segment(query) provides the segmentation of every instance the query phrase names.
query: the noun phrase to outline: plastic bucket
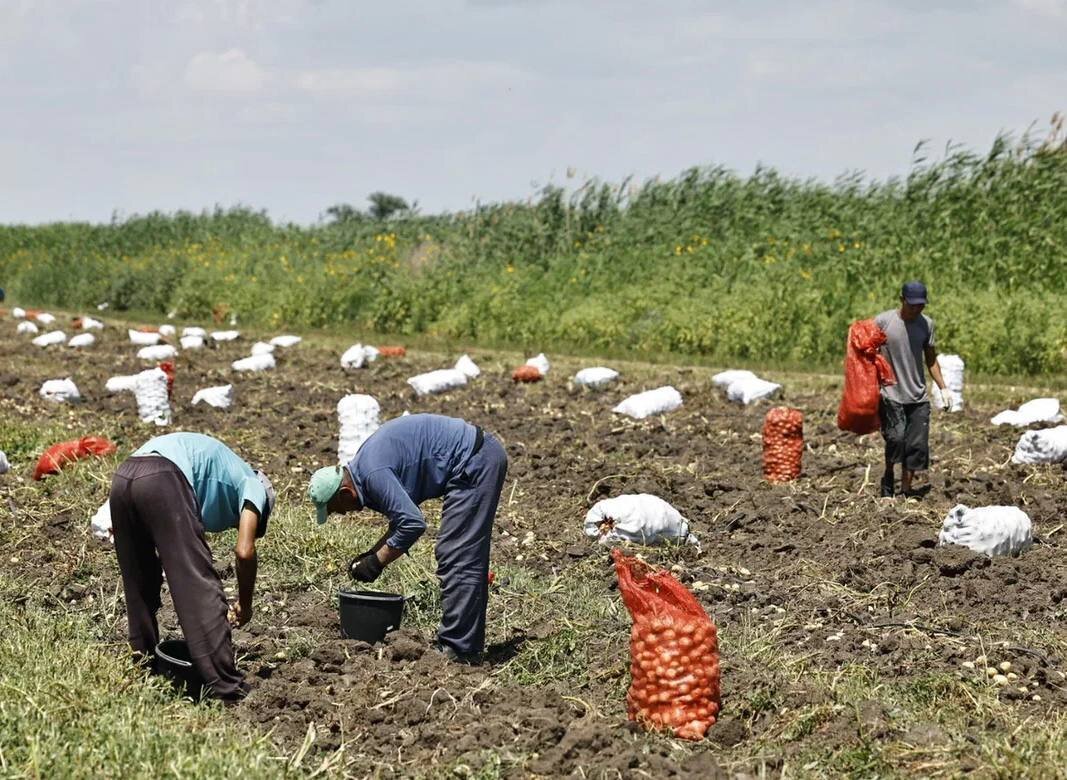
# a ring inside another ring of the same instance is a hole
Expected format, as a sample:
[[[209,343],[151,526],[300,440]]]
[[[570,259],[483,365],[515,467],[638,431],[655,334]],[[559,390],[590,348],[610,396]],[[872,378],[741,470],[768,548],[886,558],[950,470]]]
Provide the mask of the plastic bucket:
[[[157,671],[172,681],[176,687],[186,695],[196,700],[202,697],[204,690],[204,681],[194,667],[185,640],[166,640],[159,643],[155,650]]]
[[[388,632],[399,627],[404,607],[405,599],[402,595],[373,591],[358,591],[342,590],[339,595],[339,610],[342,633],[344,637],[373,643],[382,640]]]

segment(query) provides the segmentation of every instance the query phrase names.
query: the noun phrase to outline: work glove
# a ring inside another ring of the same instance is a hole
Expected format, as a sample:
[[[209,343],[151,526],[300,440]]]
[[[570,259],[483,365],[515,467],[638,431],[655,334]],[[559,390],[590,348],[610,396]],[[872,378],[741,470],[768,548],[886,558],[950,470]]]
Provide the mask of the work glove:
[[[368,583],[375,581],[382,572],[384,567],[378,559],[376,554],[372,551],[367,551],[351,561],[349,565],[349,574],[356,581]]]
[[[950,411],[954,400],[954,391],[947,388],[940,391],[940,397],[941,401],[940,408],[945,411]]]

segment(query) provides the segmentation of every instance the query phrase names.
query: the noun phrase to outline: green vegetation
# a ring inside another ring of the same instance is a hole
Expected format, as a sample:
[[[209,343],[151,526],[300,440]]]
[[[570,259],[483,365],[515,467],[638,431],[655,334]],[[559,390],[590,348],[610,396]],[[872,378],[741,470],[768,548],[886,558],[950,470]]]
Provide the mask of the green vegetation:
[[[469,212],[423,217],[399,198],[376,192],[367,215],[349,206],[332,207],[330,222],[308,228],[274,225],[264,214],[242,209],[210,213],[138,216],[106,225],[64,224],[0,227],[0,278],[22,304],[87,306],[108,300],[114,310],[131,309],[198,318],[232,312],[245,324],[309,328],[341,323],[379,332],[463,339],[485,344],[697,355],[718,361],[767,361],[813,365],[838,364],[848,323],[894,305],[901,281],[915,276],[927,280],[942,349],[962,354],[971,369],[986,374],[1050,374],[1064,372],[1067,339],[1067,144],[1054,132],[1047,141],[998,139],[984,156],[954,146],[932,161],[921,144],[908,176],[878,183],[855,173],[830,184],[788,179],[765,168],[745,178],[718,168],[694,168],[669,181],[611,184],[590,180],[571,193],[548,186],[531,202],[482,205]]]

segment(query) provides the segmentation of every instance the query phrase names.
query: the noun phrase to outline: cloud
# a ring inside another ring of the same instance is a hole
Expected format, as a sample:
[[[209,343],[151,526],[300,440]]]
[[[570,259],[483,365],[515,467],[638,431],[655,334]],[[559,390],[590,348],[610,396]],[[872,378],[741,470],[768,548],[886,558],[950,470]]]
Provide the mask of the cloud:
[[[234,48],[221,53],[203,52],[194,55],[187,64],[184,75],[184,81],[187,87],[195,91],[223,93],[251,93],[259,91],[267,81],[267,73],[242,50]]]
[[[320,69],[300,71],[293,79],[293,84],[297,89],[313,95],[371,99],[380,98],[399,100],[418,97],[433,100],[445,100],[474,91],[494,91],[507,89],[530,82],[530,75],[520,68],[507,63],[497,62],[448,61],[439,63],[411,65],[396,67],[375,67]]]
[[[1014,0],[1015,4],[1023,9],[1033,13],[1049,17],[1061,19],[1067,19],[1067,0]]]

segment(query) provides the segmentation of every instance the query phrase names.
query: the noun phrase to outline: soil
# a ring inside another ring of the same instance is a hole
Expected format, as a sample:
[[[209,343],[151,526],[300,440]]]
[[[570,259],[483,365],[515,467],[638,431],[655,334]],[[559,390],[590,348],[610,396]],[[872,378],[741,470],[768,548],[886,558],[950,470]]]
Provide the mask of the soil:
[[[278,369],[260,374],[235,374],[228,364],[248,352],[245,338],[178,357],[174,428],[214,433],[271,476],[284,499],[301,502],[308,472],[336,459],[336,402],[346,393],[367,392],[379,399],[383,420],[412,410],[466,418],[500,437],[511,463],[494,535],[493,560],[553,576],[585,566],[605,595],[617,587],[606,549],[582,534],[583,513],[599,498],[642,491],[668,500],[689,520],[701,546],[643,551],[649,560],[675,568],[717,621],[722,645],[723,718],[699,745],[647,736],[625,720],[626,620],[612,618],[583,651],[605,673],[574,685],[523,686],[502,681],[500,672],[522,643],[550,642],[565,626],[566,616],[500,633],[491,599],[489,660],[481,666],[454,665],[429,648],[432,636],[406,627],[375,646],[340,638],[336,606],[322,590],[294,581],[288,589],[257,592],[257,619],[235,633],[235,643],[254,690],[232,713],[270,734],[281,749],[293,753],[312,736],[309,755],[323,757],[344,746],[368,773],[408,776],[463,764],[479,768],[487,751],[523,759],[508,771],[515,776],[716,777],[723,766],[748,771],[731,757],[775,736],[769,729],[776,711],[822,702],[827,688],[784,680],[781,672],[748,653],[730,653],[756,624],[780,652],[804,656],[814,669],[832,673],[860,661],[891,681],[983,674],[960,666],[984,651],[992,664],[1010,660],[1019,680],[1000,693],[1027,718],[1067,705],[1063,658],[1034,639],[1036,626],[1062,638],[1067,627],[1067,561],[1060,543],[1067,502],[1062,470],[1008,465],[1018,432],[988,425],[993,408],[969,408],[957,416],[934,415],[928,492],[923,499],[878,499],[881,439],[841,433],[834,426],[838,389],[789,392],[785,402],[804,411],[806,448],[801,479],[781,486],[763,482],[759,434],[768,405],[743,407],[727,402],[704,369],[665,366],[623,367],[623,381],[600,393],[575,389],[566,380],[583,362],[562,361],[539,384],[514,384],[509,377],[516,362],[498,354],[472,353],[484,373],[465,388],[431,398],[416,398],[404,380],[415,373],[448,366],[452,358],[414,353],[347,373],[339,365],[340,350],[305,344],[277,352]],[[157,432],[140,424],[131,394],[107,395],[105,378],[144,369],[122,330],[111,328],[88,350],[32,347],[3,323],[0,404],[5,417],[69,428],[69,437],[104,433],[126,452]],[[7,492],[11,509],[34,518],[36,533],[4,551],[0,569],[17,556],[20,577],[39,572],[43,589],[69,608],[97,588],[113,592],[115,567],[105,554],[63,570],[85,541],[83,519],[68,511],[42,515],[30,486]],[[940,522],[955,503],[1020,505],[1034,521],[1036,544],[1020,558],[987,559],[962,548],[935,546]],[[945,737],[934,723],[897,723],[879,702],[870,701],[853,715],[829,717],[806,741],[786,746],[761,765],[772,772],[784,756],[802,747],[893,736],[915,744],[934,745]],[[663,417],[636,422],[609,412],[627,394],[672,383],[686,399],[683,408]],[[75,407],[58,407],[35,396],[42,381],[72,375],[85,400]],[[236,402],[230,411],[188,404],[197,388],[233,382]],[[288,639],[298,634],[315,637],[300,653]],[[33,464],[25,458],[16,471],[27,478]],[[761,706],[761,690],[774,701]]]

